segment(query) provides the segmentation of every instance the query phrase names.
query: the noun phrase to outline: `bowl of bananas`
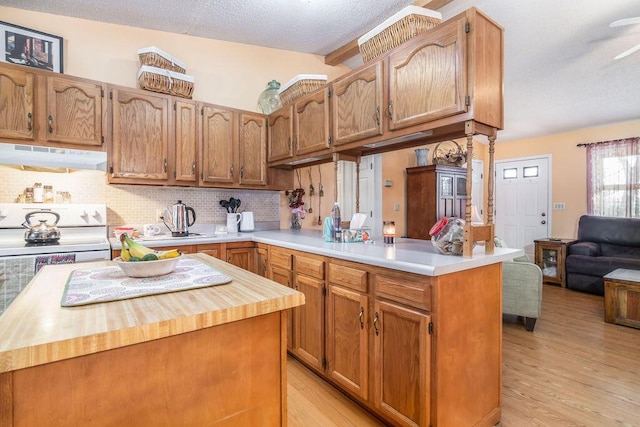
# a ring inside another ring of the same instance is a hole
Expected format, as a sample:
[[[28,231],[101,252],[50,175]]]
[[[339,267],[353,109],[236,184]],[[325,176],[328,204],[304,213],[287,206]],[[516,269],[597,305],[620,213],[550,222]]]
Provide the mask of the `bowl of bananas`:
[[[181,255],[181,251],[177,249],[162,251],[157,251],[147,247],[133,240],[125,233],[120,236],[121,246],[121,256],[114,259],[114,261],[128,277],[140,278],[160,276],[171,273],[177,265]]]

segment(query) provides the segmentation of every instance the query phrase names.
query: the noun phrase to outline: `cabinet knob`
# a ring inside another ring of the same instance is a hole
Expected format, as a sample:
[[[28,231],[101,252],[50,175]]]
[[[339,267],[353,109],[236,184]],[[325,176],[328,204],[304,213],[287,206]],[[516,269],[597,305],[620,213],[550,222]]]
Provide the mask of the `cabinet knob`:
[[[388,107],[388,117],[390,121],[393,121],[393,101],[390,101]]]
[[[49,133],[53,133],[53,128],[52,124],[53,120],[52,115],[49,115],[47,119],[48,123],[48,129]]]
[[[28,121],[27,122],[27,129],[28,131],[32,131],[33,130],[32,121],[32,113],[28,113],[27,116]]]
[[[376,125],[379,126],[380,124],[380,108],[378,105],[376,108],[375,117]]]
[[[364,312],[364,307],[362,307],[360,308],[359,319],[361,329],[364,329],[364,318],[363,320]]]

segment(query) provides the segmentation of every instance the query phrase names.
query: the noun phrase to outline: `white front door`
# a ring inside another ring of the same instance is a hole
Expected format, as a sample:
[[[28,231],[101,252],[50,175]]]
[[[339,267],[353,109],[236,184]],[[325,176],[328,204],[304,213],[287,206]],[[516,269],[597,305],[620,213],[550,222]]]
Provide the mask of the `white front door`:
[[[494,212],[495,234],[500,237],[512,248],[524,249],[528,254],[532,253],[535,239],[549,237],[551,219],[549,206],[550,160],[548,156],[498,161],[495,164],[495,207]]]

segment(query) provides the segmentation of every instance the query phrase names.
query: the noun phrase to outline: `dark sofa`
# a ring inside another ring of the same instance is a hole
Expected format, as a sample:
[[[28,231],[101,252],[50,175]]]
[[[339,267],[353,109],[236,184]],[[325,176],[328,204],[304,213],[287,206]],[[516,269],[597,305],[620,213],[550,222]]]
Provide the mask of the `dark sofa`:
[[[583,215],[579,221],[577,242],[568,246],[565,267],[568,288],[584,292],[600,295],[604,295],[604,285],[603,276],[618,268],[624,268],[640,270],[640,219],[632,218],[604,217]]]

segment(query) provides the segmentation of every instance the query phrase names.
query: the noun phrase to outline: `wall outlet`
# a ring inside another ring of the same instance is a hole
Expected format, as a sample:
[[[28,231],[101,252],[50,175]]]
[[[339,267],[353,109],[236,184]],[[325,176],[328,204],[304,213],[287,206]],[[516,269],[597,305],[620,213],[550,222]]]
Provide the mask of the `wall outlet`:
[[[400,211],[400,205],[399,203],[395,203],[394,209],[396,210],[394,211]]]
[[[165,211],[164,209],[157,209],[156,212],[156,221],[159,222],[163,222],[163,218]]]

